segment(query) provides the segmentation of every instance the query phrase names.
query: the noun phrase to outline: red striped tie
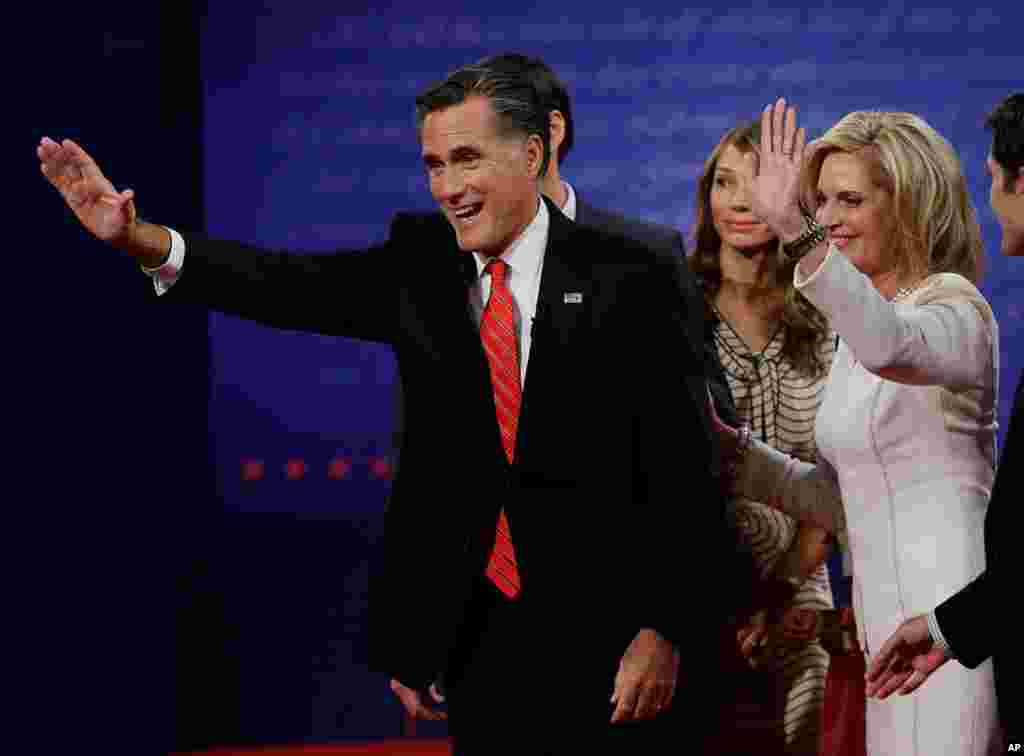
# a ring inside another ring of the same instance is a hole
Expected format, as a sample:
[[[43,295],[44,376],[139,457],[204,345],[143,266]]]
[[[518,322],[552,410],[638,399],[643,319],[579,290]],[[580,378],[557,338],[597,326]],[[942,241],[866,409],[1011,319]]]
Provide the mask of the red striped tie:
[[[513,312],[513,299],[505,280],[507,265],[502,259],[492,259],[487,265],[491,278],[491,292],[483,314],[480,330],[482,342],[489,362],[497,416],[503,446],[509,463],[513,462],[521,400],[520,373]],[[499,514],[495,543],[486,571],[487,576],[510,599],[515,599],[520,590],[520,580],[506,516],[503,508]]]

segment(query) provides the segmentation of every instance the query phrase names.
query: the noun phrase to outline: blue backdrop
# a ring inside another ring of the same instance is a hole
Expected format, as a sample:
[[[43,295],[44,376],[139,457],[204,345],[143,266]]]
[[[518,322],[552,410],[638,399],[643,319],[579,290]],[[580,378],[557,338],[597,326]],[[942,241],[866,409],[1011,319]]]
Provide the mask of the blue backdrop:
[[[1022,86],[1019,45],[1024,13],[1003,3],[950,9],[899,2],[816,3],[814,8],[731,2],[726,9],[688,8],[669,2],[634,3],[627,9],[582,2],[524,3],[482,17],[478,3],[452,2],[425,16],[423,4],[398,0],[386,8],[371,3],[324,4],[265,0],[256,13],[241,18],[230,4],[212,4],[201,24],[207,231],[272,246],[321,250],[362,247],[385,238],[390,217],[398,209],[431,207],[411,114],[414,94],[461,64],[507,49],[540,55],[565,79],[573,98],[578,141],[562,172],[593,204],[689,230],[696,179],[703,160],[723,132],[781,94],[798,104],[810,137],[818,136],[845,113],[857,109],[908,110],[923,116],[953,143],[961,156],[988,247],[990,268],[982,287],[999,317],[1002,342],[1001,419],[1024,359],[1024,270],[998,254],[998,228],[988,206],[984,161],[990,142],[982,120],[996,102]],[[394,408],[394,362],[387,348],[348,340],[274,331],[229,317],[210,315],[212,393],[209,412],[222,506],[233,513],[292,513],[296,522],[314,523],[267,534],[236,575],[256,603],[288,596],[283,606],[303,623],[283,620],[245,648],[254,658],[271,650],[286,679],[301,679],[311,695],[269,685],[268,673],[254,673],[248,732],[274,739],[325,739],[393,733],[399,721],[382,682],[366,671],[360,654],[366,571],[372,567],[385,496]],[[331,538],[313,535],[323,522],[332,522]]]

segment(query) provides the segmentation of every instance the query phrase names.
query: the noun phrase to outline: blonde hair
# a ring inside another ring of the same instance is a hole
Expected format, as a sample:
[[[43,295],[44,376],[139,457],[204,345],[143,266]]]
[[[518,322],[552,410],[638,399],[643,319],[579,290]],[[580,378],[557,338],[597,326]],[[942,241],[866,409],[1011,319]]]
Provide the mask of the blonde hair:
[[[804,201],[813,207],[822,165],[827,156],[838,151],[862,156],[868,161],[878,184],[891,193],[896,215],[896,227],[892,251],[896,268],[901,278],[917,280],[931,274],[943,272],[959,273],[976,285],[983,272],[984,248],[980,229],[956,152],[947,140],[921,118],[911,113],[895,112],[857,111],[845,116],[817,141],[822,144],[805,167],[802,183]]]
[[[760,154],[760,123],[752,122],[732,128],[724,135],[706,160],[698,184],[697,203],[692,233],[692,251],[690,255],[690,267],[701,286],[705,299],[705,313],[709,323],[718,319],[711,305],[722,284],[722,274],[720,257],[722,241],[714,225],[710,204],[715,172],[722,154],[730,146],[734,146],[743,154]],[[828,369],[821,356],[821,345],[829,336],[827,320],[792,284],[794,263],[780,263],[774,272],[776,285],[785,288],[785,303],[780,317],[784,325],[784,342],[781,354],[801,372],[814,377],[822,377]]]

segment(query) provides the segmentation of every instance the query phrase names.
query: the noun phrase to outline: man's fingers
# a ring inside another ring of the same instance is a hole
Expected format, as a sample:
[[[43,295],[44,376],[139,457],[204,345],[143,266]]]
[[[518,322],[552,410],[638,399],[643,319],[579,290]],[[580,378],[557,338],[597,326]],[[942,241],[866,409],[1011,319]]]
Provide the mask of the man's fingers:
[[[878,652],[870,662],[866,674],[866,679],[869,681],[878,676],[884,670],[896,663],[897,659],[897,651],[904,644],[898,631],[885,641]]]
[[[633,715],[635,719],[652,719],[657,713],[659,709],[659,700],[661,697],[654,686],[643,685],[639,689],[637,697],[637,703]]]
[[[894,672],[886,684],[876,691],[875,697],[883,700],[905,684],[914,670],[907,669],[898,672]]]
[[[442,721],[447,719],[447,713],[430,708],[422,704],[420,704],[418,711],[419,713],[417,718],[429,721]]]
[[[912,673],[913,669],[904,657],[897,649],[888,654],[888,661],[882,674],[872,687],[874,697],[881,699],[888,697],[893,692],[903,685]]]
[[[894,650],[887,644],[882,647],[880,652],[874,656],[869,664],[865,674],[865,678],[869,683],[875,681],[888,671],[894,660]]]
[[[421,695],[416,691],[404,685],[396,679],[392,678],[390,682],[390,687],[392,691],[398,698],[410,718],[434,721],[447,719],[447,713],[433,710],[423,704]]]
[[[103,175],[96,164],[84,149],[71,139],[65,139],[62,144],[66,151],[68,157],[78,169],[84,177],[91,178],[103,179]]]
[[[406,705],[406,710],[413,719],[429,721],[438,721],[447,719],[447,713],[438,711],[423,704],[421,699],[417,696],[415,702],[410,706]]]
[[[868,682],[866,686],[866,696],[870,698],[875,696],[878,691],[891,679],[891,673],[883,673],[872,682]]]
[[[902,696],[912,693],[925,682],[929,676],[931,671],[926,671],[919,669],[915,669],[909,677],[899,689],[898,694]]]
[[[415,692],[407,689],[398,693],[399,698],[408,715],[414,719],[430,721],[438,721],[447,719],[447,713],[435,710],[423,704],[421,697]]]
[[[638,695],[635,683],[624,684],[617,692],[617,704],[611,718],[611,723],[616,723],[630,720],[636,708]]]
[[[673,703],[677,686],[674,681],[669,688],[667,695],[662,703],[662,709],[666,709],[670,707]]]

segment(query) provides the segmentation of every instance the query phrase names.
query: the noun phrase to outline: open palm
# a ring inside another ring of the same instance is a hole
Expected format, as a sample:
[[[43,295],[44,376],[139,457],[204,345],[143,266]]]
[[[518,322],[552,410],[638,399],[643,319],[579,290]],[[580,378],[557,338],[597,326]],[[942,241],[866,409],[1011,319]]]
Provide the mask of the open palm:
[[[83,225],[98,238],[107,241],[121,237],[135,220],[134,193],[129,189],[119,193],[100,170],[93,159],[78,145],[69,139],[58,143],[44,136],[37,148],[37,154],[41,162],[41,171],[50,183],[57,189]]]
[[[799,204],[801,167],[805,158],[806,134],[804,128],[796,128],[796,108],[787,105],[785,99],[781,98],[765,108],[761,117],[760,148],[758,172],[753,183],[751,202],[753,212],[766,223],[781,237],[799,236],[804,228],[803,218]]]
[[[947,648],[934,643],[929,632],[926,616],[920,615],[904,622],[883,645],[871,662],[866,672],[868,697],[884,699],[894,692],[904,695],[912,692],[922,685],[934,672],[951,658]]]

